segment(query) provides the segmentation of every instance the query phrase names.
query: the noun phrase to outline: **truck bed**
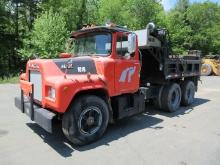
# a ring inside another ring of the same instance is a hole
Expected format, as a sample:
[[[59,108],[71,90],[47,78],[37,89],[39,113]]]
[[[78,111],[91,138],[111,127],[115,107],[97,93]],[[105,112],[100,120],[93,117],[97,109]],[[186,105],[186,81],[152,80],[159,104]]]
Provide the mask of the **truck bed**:
[[[141,70],[141,83],[144,84],[148,83],[159,84],[164,84],[168,82],[170,80],[177,79],[181,79],[187,77],[200,76],[200,74],[201,60],[199,56],[195,55],[188,55],[184,56],[180,55],[170,55],[166,57],[164,56],[160,57],[156,57],[152,52],[147,49],[141,49],[140,48],[142,65]]]
[[[180,77],[180,78],[184,77],[195,76],[199,76],[200,74],[200,69],[201,59],[200,61],[199,57],[193,56],[178,56],[180,57],[173,58],[169,58],[164,61],[164,67],[163,72],[164,70],[164,75],[166,79],[170,79]]]
[[[154,29],[153,24],[152,23],[150,27],[149,23],[145,29],[134,31],[138,37],[138,45],[140,53],[141,65],[142,63],[141,70],[141,84],[151,83],[156,84],[163,84],[167,83],[172,80],[181,79],[188,77],[200,76],[201,59],[199,54],[194,53],[185,56],[181,55],[170,55],[172,51],[171,52],[171,47],[169,39],[169,32],[165,29]]]

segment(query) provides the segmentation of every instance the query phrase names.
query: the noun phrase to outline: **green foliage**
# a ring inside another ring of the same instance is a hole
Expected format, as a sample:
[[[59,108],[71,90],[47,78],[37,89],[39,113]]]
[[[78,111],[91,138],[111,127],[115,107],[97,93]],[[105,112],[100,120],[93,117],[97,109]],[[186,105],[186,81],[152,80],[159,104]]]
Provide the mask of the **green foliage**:
[[[138,29],[145,28],[148,23],[151,22],[159,23],[159,15],[157,15],[163,11],[163,9],[160,3],[159,3],[155,0],[135,0],[137,1],[132,0],[128,0],[127,4],[127,8],[125,16],[125,20],[127,20],[128,27],[134,29]]]
[[[190,39],[190,43],[192,46],[192,48],[199,49],[205,54],[212,53],[216,54],[220,54],[220,25],[220,6],[219,6],[214,3],[208,2],[204,2],[206,3],[196,3],[191,5],[188,9],[186,13],[187,13],[187,19],[190,25],[192,30],[192,34],[193,34]]]
[[[189,5],[189,1],[187,0],[179,0],[176,5],[174,9],[170,11],[167,15],[167,28],[169,29],[170,33],[172,46],[173,54],[184,54],[189,48],[189,37],[191,33],[191,27],[188,25],[186,17],[186,12]]]
[[[66,26],[69,31],[77,30],[77,29],[81,28],[84,23],[88,23],[97,22],[98,18],[98,14],[99,0],[53,0],[46,0],[48,1],[43,1],[42,5],[41,3],[41,8],[43,11],[47,11],[51,9],[55,12],[59,13],[65,18]]]
[[[178,54],[183,53],[190,49],[201,50],[203,54],[209,54],[211,53],[216,54],[220,54],[220,47],[219,43],[220,35],[220,7],[215,3],[208,2],[200,3],[194,3],[190,5],[188,0],[179,0],[175,8],[169,12],[167,16],[168,18],[168,22],[167,26],[171,33],[172,44],[174,53]]]
[[[100,17],[99,22],[105,22],[106,20],[110,20],[115,23],[121,25],[127,25],[129,29],[136,29],[145,28],[148,22],[157,22],[161,21],[162,22],[163,17],[165,17],[161,4],[159,3],[155,0],[113,0],[109,1],[105,0],[101,0],[100,3],[99,11],[99,15]]]
[[[9,11],[8,12],[9,7],[6,5],[8,4],[7,0],[1,0],[0,3],[0,77],[3,77],[3,75],[7,75],[14,70],[16,70],[19,66],[18,62],[18,58],[16,56],[15,48],[17,44],[18,46],[19,41],[15,32],[13,28],[13,18]]]
[[[10,77],[0,78],[0,84],[10,83],[14,84],[19,82],[19,76],[13,76],[15,77],[12,76],[8,76]]]
[[[105,0],[101,0],[100,2],[99,13],[99,18],[98,22],[103,24],[105,22],[109,20],[111,20],[113,22],[118,24],[119,25],[124,25],[125,23],[123,17],[124,5],[126,4],[127,0],[113,0],[109,1]]]
[[[189,25],[183,24],[184,18],[182,13],[178,11],[173,11],[169,13],[168,16],[167,28],[169,29],[172,43],[173,51],[174,54],[181,54],[185,52],[189,47],[189,41],[188,43],[189,38],[188,38],[191,32],[191,29]]]
[[[180,12],[184,14],[189,6],[191,6],[189,4],[189,0],[178,0],[174,9],[175,10]]]
[[[57,57],[58,53],[63,51],[64,49],[65,41],[68,34],[67,28],[66,27],[66,23],[64,17],[57,13],[55,13],[51,10],[48,10],[50,11],[44,13],[39,17],[36,19],[34,24],[32,33],[30,35],[30,39],[24,40],[24,49],[21,49],[20,52],[23,58],[29,58],[34,54],[42,58],[53,58]]]

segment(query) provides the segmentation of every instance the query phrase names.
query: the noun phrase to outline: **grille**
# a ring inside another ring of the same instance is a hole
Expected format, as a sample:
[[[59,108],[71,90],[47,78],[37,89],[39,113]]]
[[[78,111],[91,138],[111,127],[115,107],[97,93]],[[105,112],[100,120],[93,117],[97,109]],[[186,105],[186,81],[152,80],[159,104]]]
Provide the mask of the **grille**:
[[[42,100],[42,77],[39,71],[30,71],[30,82],[32,82],[34,86],[34,99],[35,99],[41,102]]]

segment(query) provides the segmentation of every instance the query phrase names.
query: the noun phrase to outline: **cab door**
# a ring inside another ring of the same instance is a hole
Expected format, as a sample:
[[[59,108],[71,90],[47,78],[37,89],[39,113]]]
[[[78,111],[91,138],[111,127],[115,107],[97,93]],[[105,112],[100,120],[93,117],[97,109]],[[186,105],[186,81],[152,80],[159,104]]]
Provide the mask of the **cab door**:
[[[128,93],[132,93],[138,90],[139,86],[139,79],[140,65],[139,60],[138,53],[137,49],[133,54],[129,54],[128,49],[128,43],[129,45],[128,38],[128,33],[120,32],[121,33],[117,33],[115,41],[116,41],[115,48],[115,92],[118,94]]]

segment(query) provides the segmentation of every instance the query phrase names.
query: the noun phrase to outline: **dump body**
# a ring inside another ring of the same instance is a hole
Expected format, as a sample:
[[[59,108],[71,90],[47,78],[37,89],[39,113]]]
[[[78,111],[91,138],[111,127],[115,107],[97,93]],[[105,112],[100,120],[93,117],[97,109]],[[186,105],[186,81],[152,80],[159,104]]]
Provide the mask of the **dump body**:
[[[200,67],[201,62],[200,55],[196,54],[185,55],[171,55],[168,33],[166,29],[159,29],[155,30],[149,23],[146,29],[135,31],[138,37],[138,45],[140,53],[142,65],[141,72],[141,76],[142,84],[148,83],[159,84],[166,83],[173,79],[180,79],[189,77],[200,76]]]

